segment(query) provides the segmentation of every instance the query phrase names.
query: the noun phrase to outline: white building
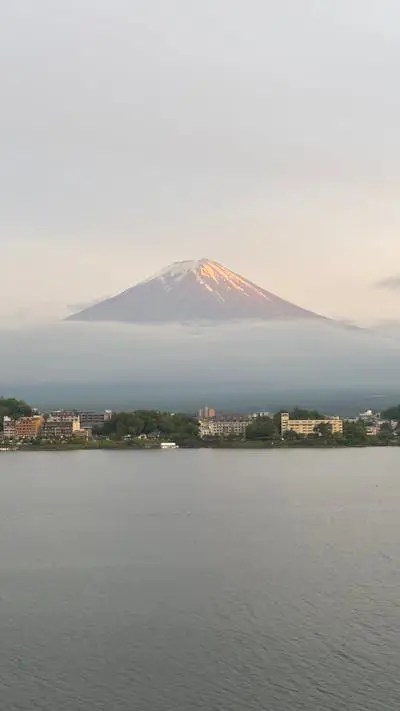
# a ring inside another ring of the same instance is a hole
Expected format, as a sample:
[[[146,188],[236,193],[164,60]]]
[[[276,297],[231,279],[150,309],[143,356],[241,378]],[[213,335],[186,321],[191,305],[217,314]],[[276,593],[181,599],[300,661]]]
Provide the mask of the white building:
[[[244,436],[247,428],[253,421],[253,417],[229,415],[230,416],[222,416],[204,420],[199,420],[199,434],[201,438],[208,437],[219,437],[240,436]]]
[[[14,420],[8,416],[4,416],[3,421],[3,438],[6,439],[15,439],[16,435],[16,429]]]

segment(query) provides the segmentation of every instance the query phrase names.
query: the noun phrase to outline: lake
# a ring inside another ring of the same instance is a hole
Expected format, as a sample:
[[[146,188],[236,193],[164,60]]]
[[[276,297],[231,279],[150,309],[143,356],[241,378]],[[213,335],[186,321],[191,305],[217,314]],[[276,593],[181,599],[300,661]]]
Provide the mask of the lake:
[[[199,451],[0,453],[0,707],[6,711],[188,711],[199,709],[206,711],[397,711],[400,706],[400,447],[362,450]]]

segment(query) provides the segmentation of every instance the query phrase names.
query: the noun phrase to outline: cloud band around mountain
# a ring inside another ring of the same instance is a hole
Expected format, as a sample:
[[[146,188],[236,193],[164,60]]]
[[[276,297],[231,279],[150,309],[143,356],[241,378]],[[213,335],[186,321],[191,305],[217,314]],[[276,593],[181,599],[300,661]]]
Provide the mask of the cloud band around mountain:
[[[378,282],[377,282],[376,286],[379,288],[384,289],[396,291],[396,290],[400,290],[400,275],[395,275],[390,277],[389,277]]]

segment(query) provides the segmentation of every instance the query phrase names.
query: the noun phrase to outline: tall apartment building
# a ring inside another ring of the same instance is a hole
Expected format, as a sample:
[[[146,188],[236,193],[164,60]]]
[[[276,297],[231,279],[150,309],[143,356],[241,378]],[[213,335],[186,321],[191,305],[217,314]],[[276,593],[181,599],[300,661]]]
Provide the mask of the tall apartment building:
[[[41,415],[35,415],[37,416],[26,417],[22,417],[16,420],[15,421],[15,439],[32,439],[37,438],[40,432],[44,419]]]
[[[343,433],[343,422],[339,416],[335,416],[330,418],[312,420],[308,419],[302,420],[290,419],[289,413],[281,413],[281,435],[289,431],[293,431],[301,435],[309,435],[314,433],[316,427],[322,424],[330,425],[332,433]]]
[[[250,417],[235,415],[230,415],[228,416],[222,416],[199,420],[199,434],[201,438],[206,437],[244,436],[247,428],[254,420]]]
[[[106,421],[110,420],[113,414],[111,410],[97,411],[80,411],[76,410],[72,411],[64,410],[55,410],[48,415],[47,422],[49,426],[49,430],[53,427],[53,423],[67,424],[75,422],[79,420],[81,430],[90,430],[95,427],[101,427]],[[75,431],[80,428],[75,427]],[[67,432],[68,428],[64,430]]]
[[[12,418],[8,416],[4,416],[3,421],[3,438],[12,440],[16,438],[16,433],[15,422]]]
[[[79,415],[82,428],[87,428],[91,429],[95,427],[100,427],[104,425],[104,423],[110,420],[112,416],[112,410],[105,410],[100,412],[94,411],[83,411],[79,412]]]
[[[80,433],[81,431],[81,426],[79,417],[75,416],[71,419],[53,417],[51,414],[44,423],[42,431],[43,437],[49,439],[60,439],[69,438]]]
[[[201,408],[198,413],[198,417],[199,419],[203,419],[214,418],[216,415],[215,409],[207,406]]]

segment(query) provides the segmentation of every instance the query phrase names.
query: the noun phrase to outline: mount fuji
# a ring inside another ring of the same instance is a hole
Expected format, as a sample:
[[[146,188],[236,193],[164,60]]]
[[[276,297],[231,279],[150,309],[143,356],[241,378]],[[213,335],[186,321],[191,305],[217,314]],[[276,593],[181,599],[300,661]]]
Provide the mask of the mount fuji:
[[[156,407],[196,408],[196,403],[211,402],[214,406],[243,408],[257,403],[265,410],[272,397],[279,408],[285,403],[317,405],[313,394],[332,392],[361,392],[375,394],[398,391],[398,367],[400,349],[396,343],[371,331],[326,318],[287,301],[255,284],[211,259],[177,262],[161,272],[118,295],[86,308],[60,322],[37,328],[17,329],[1,333],[0,365],[2,390],[25,397],[24,388],[29,386],[40,397],[47,382],[48,403],[58,407],[56,399],[61,396],[87,403],[96,401],[113,406],[123,401],[126,407],[147,407],[151,401]]]
[[[138,323],[153,323],[227,322],[241,320],[281,321],[310,319],[329,322],[329,319],[293,304],[268,291],[212,260],[204,258],[197,261],[186,261],[176,262],[152,277],[111,298],[102,301],[68,317],[69,321]]]

